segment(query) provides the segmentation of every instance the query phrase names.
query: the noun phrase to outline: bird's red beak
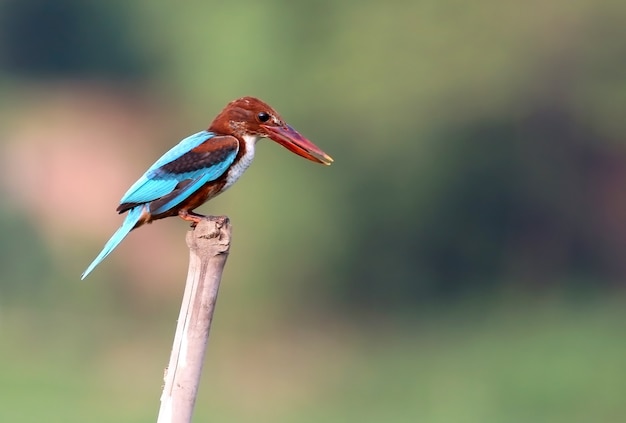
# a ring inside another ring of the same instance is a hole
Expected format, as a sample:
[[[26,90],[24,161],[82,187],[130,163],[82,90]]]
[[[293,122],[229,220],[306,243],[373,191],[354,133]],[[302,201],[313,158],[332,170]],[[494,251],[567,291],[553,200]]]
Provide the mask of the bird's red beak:
[[[333,161],[333,159],[321,150],[321,149],[305,138],[289,125],[277,126],[261,125],[266,131],[269,138],[282,145],[294,153],[309,160],[326,165],[330,165]]]

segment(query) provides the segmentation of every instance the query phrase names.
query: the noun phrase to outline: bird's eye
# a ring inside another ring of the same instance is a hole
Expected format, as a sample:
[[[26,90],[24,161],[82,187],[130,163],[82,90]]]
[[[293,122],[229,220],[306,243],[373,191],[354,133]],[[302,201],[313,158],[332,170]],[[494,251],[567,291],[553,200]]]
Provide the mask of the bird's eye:
[[[258,120],[263,123],[268,121],[270,119],[270,115],[268,113],[264,112],[259,112],[257,116]]]

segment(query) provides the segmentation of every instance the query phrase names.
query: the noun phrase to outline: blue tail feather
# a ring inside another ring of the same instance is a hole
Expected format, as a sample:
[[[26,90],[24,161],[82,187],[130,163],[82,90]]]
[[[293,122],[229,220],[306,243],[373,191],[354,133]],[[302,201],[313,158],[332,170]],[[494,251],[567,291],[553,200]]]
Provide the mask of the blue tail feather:
[[[81,280],[85,279],[97,265],[107,257],[119,244],[135,226],[142,216],[144,206],[140,205],[129,210],[129,211],[122,225],[113,235],[105,245],[99,254],[88,267],[81,276]]]

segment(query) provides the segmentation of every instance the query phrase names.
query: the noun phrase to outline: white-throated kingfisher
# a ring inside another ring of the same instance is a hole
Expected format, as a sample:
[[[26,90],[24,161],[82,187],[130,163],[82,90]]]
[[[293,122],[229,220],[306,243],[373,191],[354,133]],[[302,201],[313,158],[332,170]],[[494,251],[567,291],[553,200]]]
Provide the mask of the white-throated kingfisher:
[[[193,210],[226,190],[243,174],[254,158],[256,142],[262,138],[269,138],[302,157],[321,164],[330,165],[333,159],[287,124],[273,108],[259,99],[252,97],[243,97],[229,103],[213,121],[209,128],[185,138],[159,158],[123,196],[117,209],[118,213],[128,212],[121,226],[105,245],[103,249],[81,276],[83,280],[132,230],[152,221],[171,216],[176,216],[196,224],[204,217]]]

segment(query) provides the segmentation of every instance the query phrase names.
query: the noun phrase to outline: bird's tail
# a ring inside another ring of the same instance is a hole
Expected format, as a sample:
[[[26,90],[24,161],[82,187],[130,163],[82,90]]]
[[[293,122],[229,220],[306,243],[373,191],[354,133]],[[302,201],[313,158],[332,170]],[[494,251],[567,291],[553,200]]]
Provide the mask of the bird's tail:
[[[137,224],[140,221],[144,211],[144,206],[140,205],[130,209],[122,225],[113,235],[105,245],[99,254],[88,267],[81,276],[81,280],[88,276],[95,267],[109,255]]]

